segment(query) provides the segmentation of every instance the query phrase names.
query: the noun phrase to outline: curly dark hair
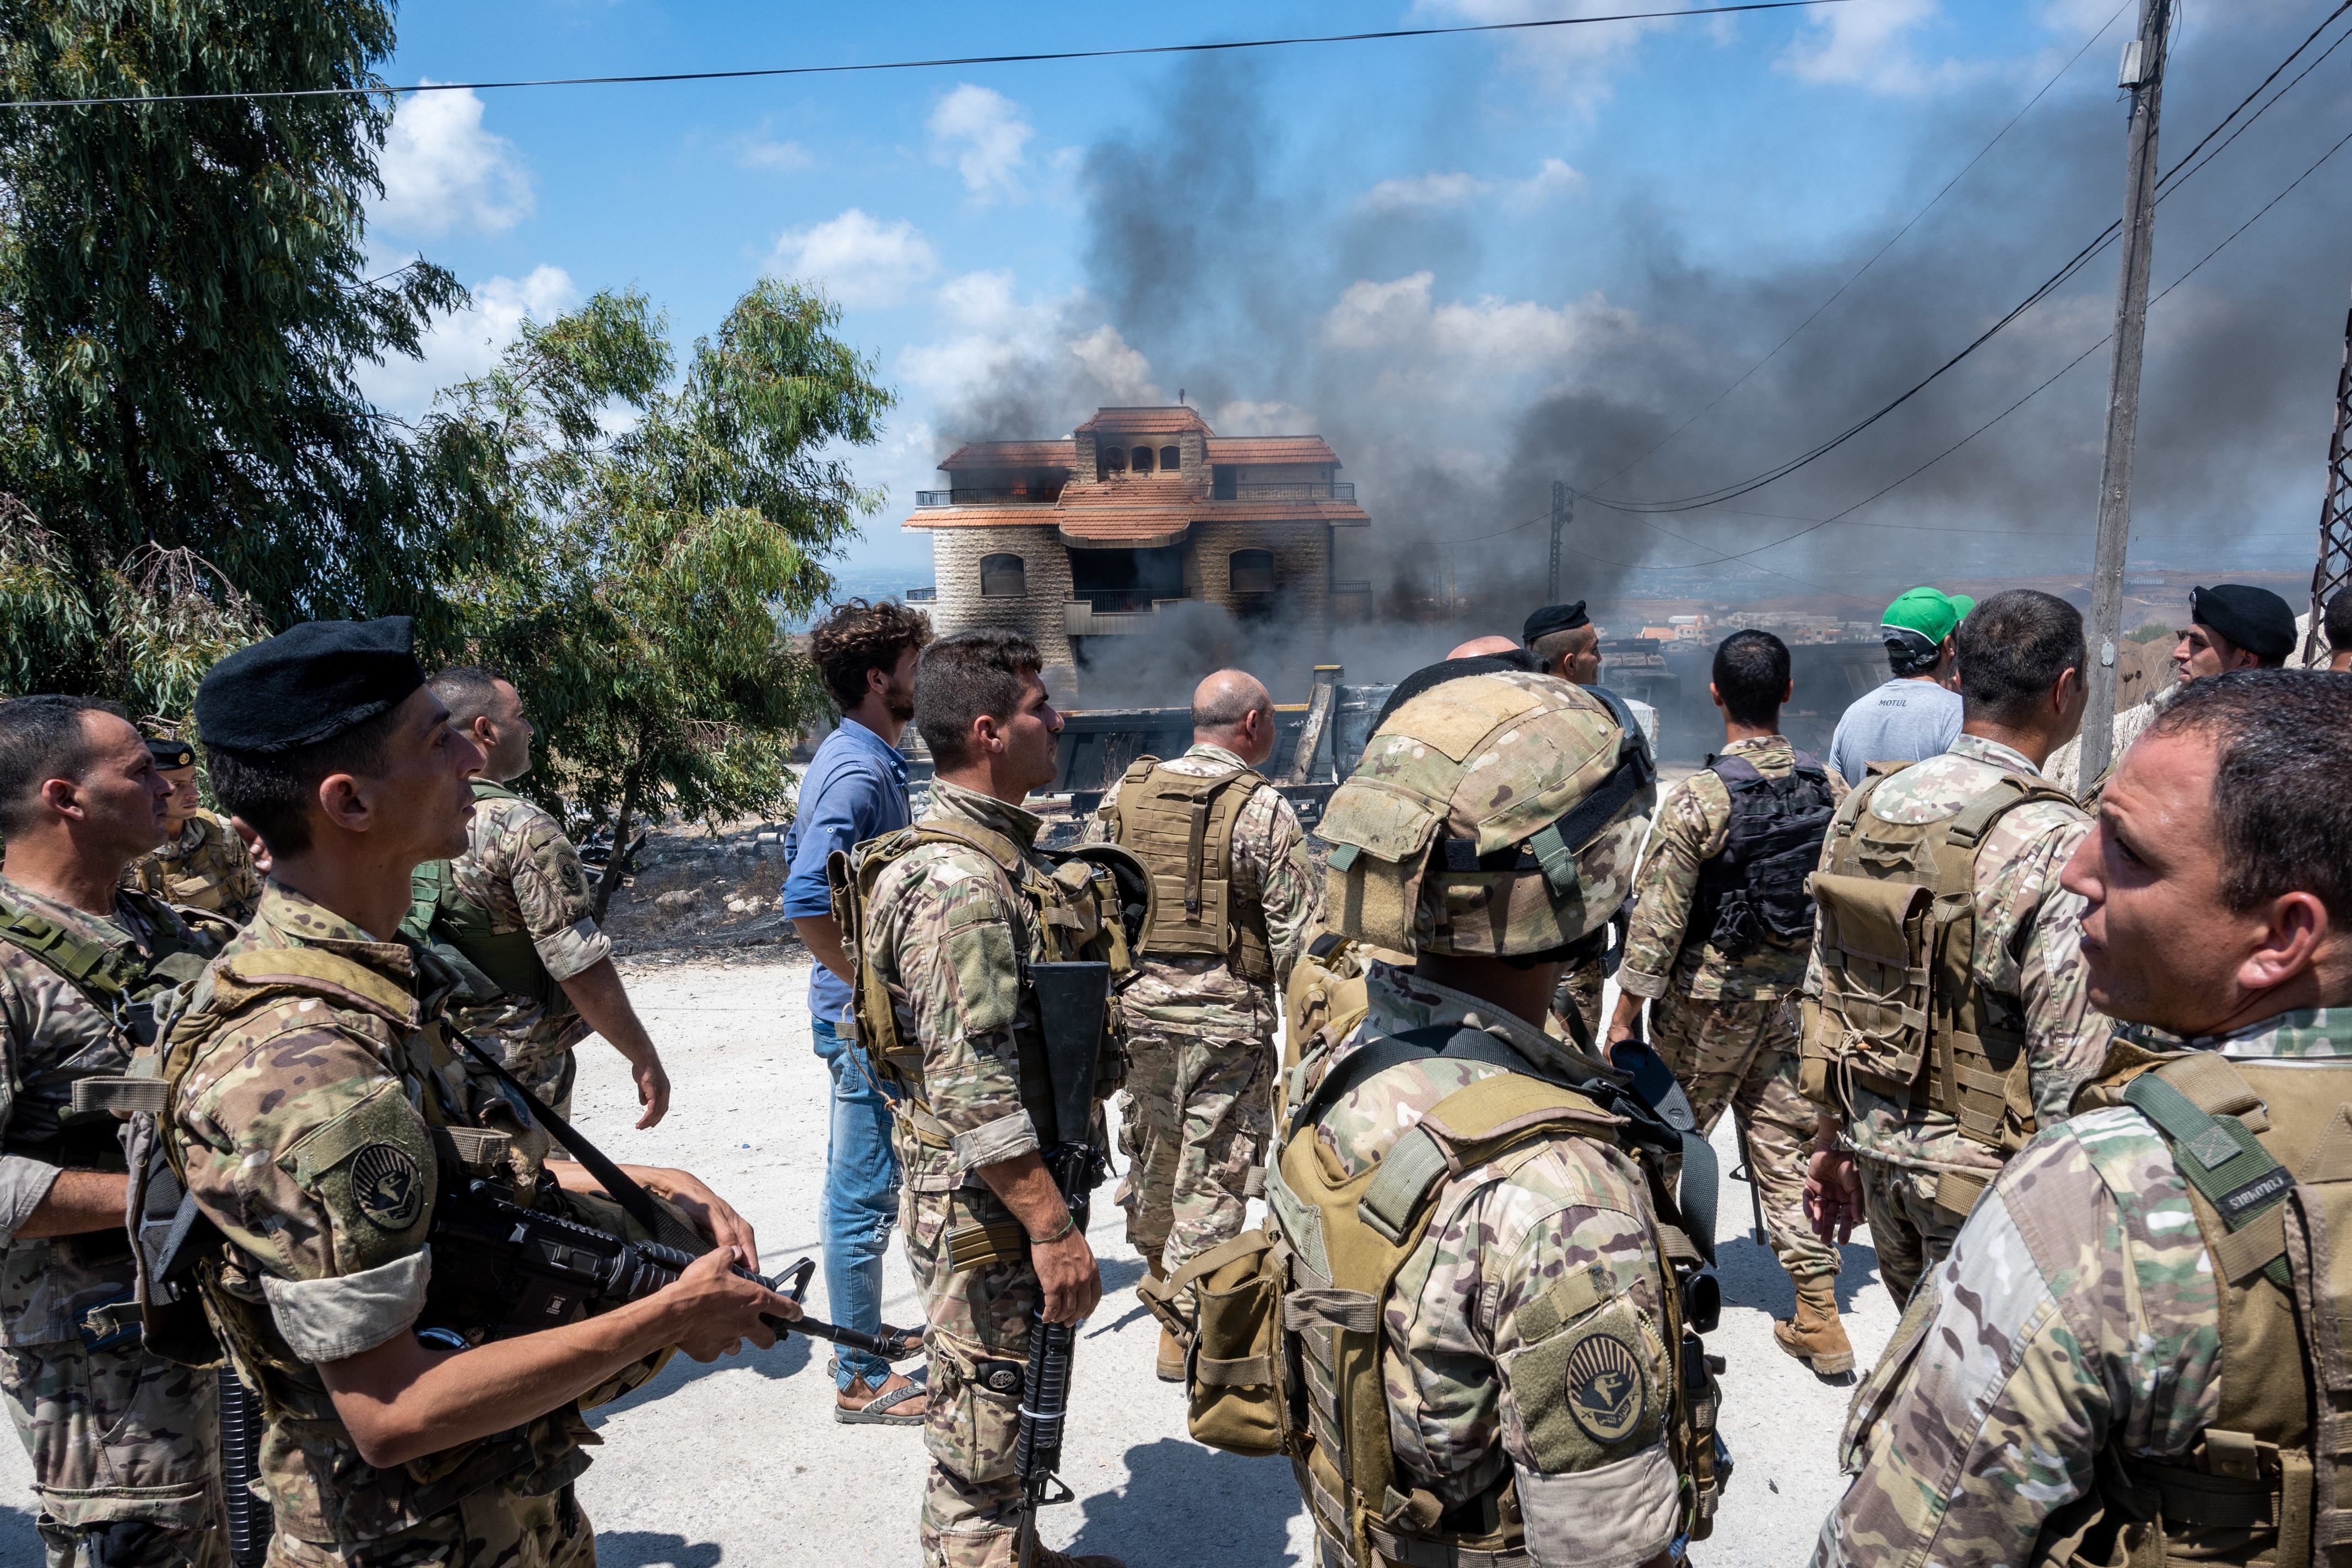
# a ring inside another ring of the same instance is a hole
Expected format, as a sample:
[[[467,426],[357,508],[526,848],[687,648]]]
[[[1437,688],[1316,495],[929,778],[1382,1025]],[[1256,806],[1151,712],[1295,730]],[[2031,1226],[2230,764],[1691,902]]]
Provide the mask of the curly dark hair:
[[[931,641],[933,633],[929,616],[892,599],[875,604],[855,597],[833,605],[811,631],[811,653],[824,683],[838,708],[845,713],[863,700],[867,690],[866,671],[878,668],[887,676],[895,670],[903,651],[910,647],[919,649]]]

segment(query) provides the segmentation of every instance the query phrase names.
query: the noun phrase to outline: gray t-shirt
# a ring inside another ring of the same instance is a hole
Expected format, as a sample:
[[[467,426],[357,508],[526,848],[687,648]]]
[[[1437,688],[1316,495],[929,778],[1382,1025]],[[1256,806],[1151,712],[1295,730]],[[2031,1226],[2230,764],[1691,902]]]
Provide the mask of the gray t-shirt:
[[[1853,787],[1863,784],[1869,762],[1916,761],[1943,754],[1960,735],[1963,720],[1963,698],[1927,679],[1891,679],[1878,689],[1854,702],[1839,721],[1831,746],[1831,762]]]

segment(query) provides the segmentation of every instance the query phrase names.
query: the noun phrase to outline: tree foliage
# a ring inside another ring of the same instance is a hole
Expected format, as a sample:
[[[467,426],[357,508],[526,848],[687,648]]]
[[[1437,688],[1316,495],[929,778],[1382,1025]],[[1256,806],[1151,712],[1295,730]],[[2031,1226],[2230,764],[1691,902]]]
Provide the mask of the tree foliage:
[[[434,586],[499,550],[495,514],[436,509],[424,452],[367,402],[352,378],[357,362],[417,353],[429,314],[465,303],[453,276],[420,260],[381,278],[366,277],[362,205],[381,189],[375,160],[393,113],[390,98],[361,94],[17,110],[0,115],[0,486],[38,517],[46,535],[0,561],[0,661],[49,687],[99,689],[109,679],[118,581],[137,579],[142,549],[192,552],[250,598],[239,611],[270,624],[323,616],[418,615],[430,637],[455,635]],[[0,91],[16,100],[370,86],[394,42],[390,8],[369,0],[254,5],[242,0],[0,0]]]
[[[455,582],[451,594],[473,656],[514,676],[541,731],[542,766],[524,786],[550,808],[613,827],[623,841],[638,820],[669,811],[707,823],[740,813],[782,811],[789,779],[783,763],[795,733],[826,710],[814,672],[778,633],[778,616],[805,615],[832,586],[822,560],[882,498],[856,486],[841,448],[871,442],[893,395],[873,381],[874,364],[835,337],[838,310],[818,294],[771,280],[740,298],[712,337],[698,341],[676,388],[663,323],[638,293],[604,293],[550,324],[529,323],[491,373],[444,393],[425,433],[433,465],[467,505],[494,515],[518,545]]]

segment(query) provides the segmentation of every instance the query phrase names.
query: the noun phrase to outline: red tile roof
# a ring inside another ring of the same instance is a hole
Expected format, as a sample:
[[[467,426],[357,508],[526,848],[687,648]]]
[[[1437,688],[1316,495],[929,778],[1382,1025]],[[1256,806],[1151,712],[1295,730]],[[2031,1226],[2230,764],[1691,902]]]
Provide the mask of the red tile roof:
[[[1174,433],[1192,427],[1209,436],[1213,434],[1196,408],[1182,405],[1169,406],[1107,407],[1099,409],[1097,415],[1076,428],[1110,433]]]
[[[981,442],[965,444],[938,465],[941,469],[965,469],[1072,468],[1076,461],[1076,441],[1064,440]]]
[[[1339,466],[1339,458],[1326,441],[1319,436],[1293,436],[1289,437],[1211,437],[1206,442],[1207,460],[1213,464],[1309,464]]]

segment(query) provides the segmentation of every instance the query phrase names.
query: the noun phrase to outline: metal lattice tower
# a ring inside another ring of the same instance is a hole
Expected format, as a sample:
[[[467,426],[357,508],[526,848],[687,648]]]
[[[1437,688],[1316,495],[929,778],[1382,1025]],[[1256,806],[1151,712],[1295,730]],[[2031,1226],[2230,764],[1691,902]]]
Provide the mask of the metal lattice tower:
[[[1564,528],[1572,518],[1572,503],[1570,493],[1563,481],[1554,480],[1552,488],[1552,497],[1547,604],[1554,604],[1559,602],[1562,538]]]
[[[2339,380],[2334,426],[2329,447],[2327,481],[2320,524],[2318,554],[2312,584],[2311,619],[2303,651],[2305,665],[2315,662],[2326,648],[2323,620],[2326,602],[2352,584],[2352,451],[2347,451],[2347,424],[2352,424],[2352,312],[2347,312],[2346,352]]]

